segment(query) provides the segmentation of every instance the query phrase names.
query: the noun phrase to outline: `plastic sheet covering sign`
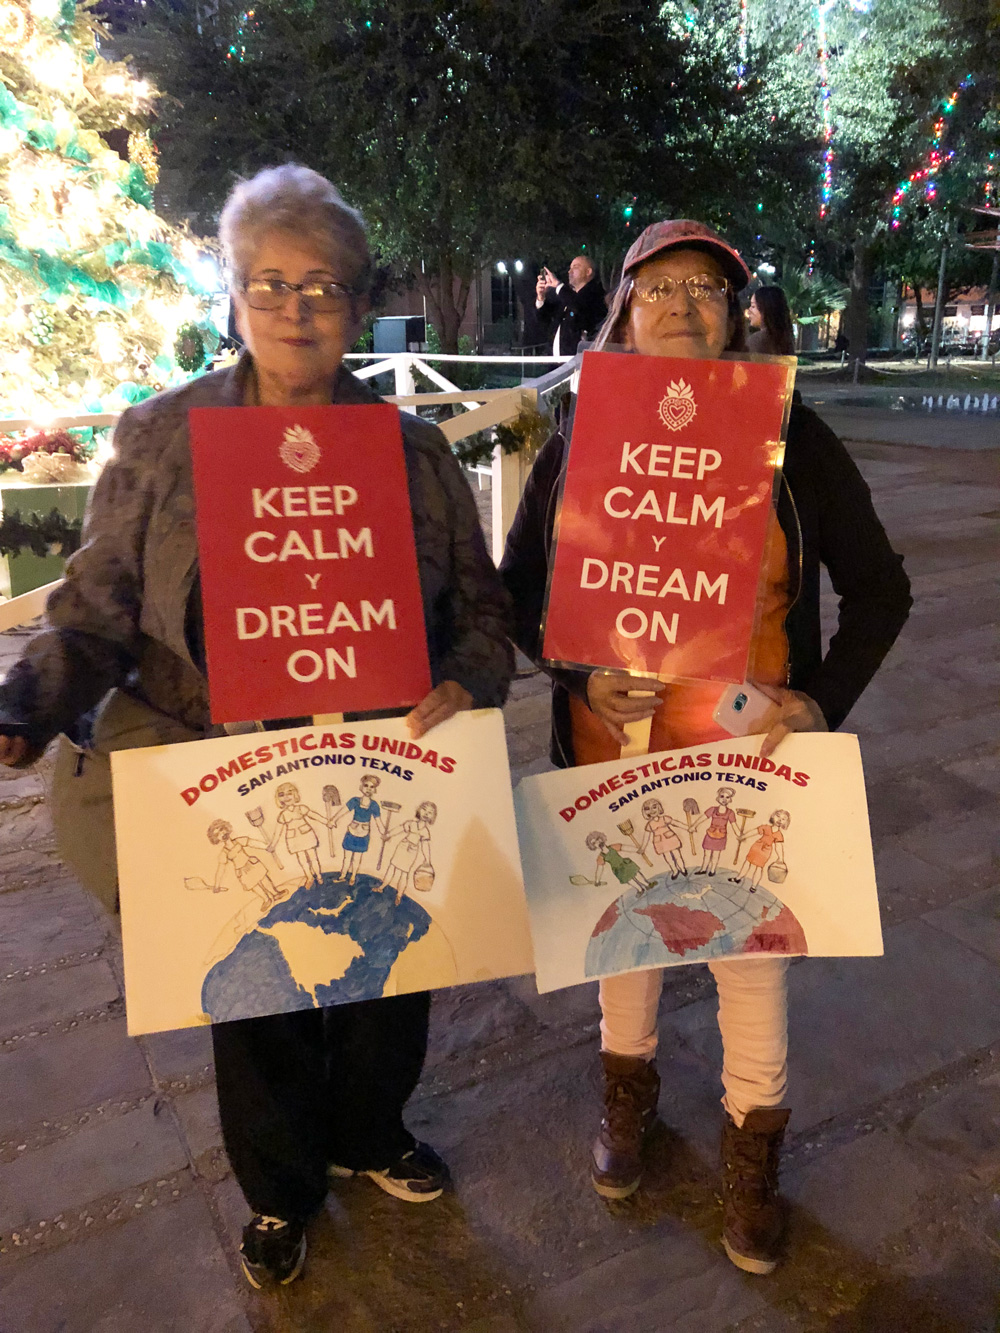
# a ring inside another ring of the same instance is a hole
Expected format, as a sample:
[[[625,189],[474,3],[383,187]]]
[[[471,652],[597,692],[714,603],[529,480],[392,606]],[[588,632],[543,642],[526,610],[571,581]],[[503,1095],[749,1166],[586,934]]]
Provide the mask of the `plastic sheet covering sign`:
[[[589,352],[584,354],[567,471],[559,512],[544,627],[543,657],[558,664],[630,669],[668,679],[744,680],[754,626],[771,503],[780,471],[794,375],[791,358],[758,362],[678,359]]]
[[[839,734],[790,735],[767,760],[759,757],[760,737],[650,754],[525,778],[514,793],[539,992],[633,970],[762,955],[863,956],[883,953],[862,763],[857,737]]]
[[[531,972],[533,966],[501,712],[484,710],[459,714],[414,742],[401,719],[298,728],[113,753],[112,766],[129,1032],[135,1034],[354,1001]]]
[[[375,710],[415,704],[430,690],[430,673],[398,410],[385,404],[300,408],[203,408],[190,411],[190,431],[211,713],[216,722]]]

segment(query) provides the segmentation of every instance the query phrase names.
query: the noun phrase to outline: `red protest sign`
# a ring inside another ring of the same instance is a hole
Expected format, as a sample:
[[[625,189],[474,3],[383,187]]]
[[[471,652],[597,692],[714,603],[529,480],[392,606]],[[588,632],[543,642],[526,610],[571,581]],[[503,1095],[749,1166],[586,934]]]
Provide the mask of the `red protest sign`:
[[[211,716],[215,723],[412,706],[430,690],[430,671],[401,434],[396,409],[387,404],[300,408],[203,408],[189,412]]]
[[[774,481],[782,462],[784,433],[794,376],[791,364],[665,358],[588,352],[584,356],[547,601],[543,646],[544,658],[557,663],[627,669],[666,678],[741,681],[745,678]]]

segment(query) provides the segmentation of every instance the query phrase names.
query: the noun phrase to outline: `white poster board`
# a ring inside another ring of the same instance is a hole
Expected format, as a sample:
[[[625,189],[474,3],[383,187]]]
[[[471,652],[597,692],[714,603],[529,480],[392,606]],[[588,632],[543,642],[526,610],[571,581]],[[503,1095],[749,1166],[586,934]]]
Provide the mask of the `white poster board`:
[[[840,734],[789,735],[771,759],[759,759],[759,735],[559,771],[523,779],[514,796],[540,993],[627,971],[756,954],[858,956],[882,954],[882,940],[860,750],[856,736]]]
[[[502,714],[497,709],[458,714],[414,743],[402,719],[265,732],[114,753],[112,761],[129,1033],[134,1034],[340,1003],[531,972],[533,963],[519,862]]]

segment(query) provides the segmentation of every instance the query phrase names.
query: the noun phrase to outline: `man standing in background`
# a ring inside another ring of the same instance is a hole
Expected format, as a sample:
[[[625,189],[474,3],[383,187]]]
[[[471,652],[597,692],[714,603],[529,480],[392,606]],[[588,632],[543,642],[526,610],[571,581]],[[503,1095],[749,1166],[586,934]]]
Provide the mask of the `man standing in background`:
[[[543,267],[536,283],[536,307],[538,322],[552,340],[552,355],[575,355],[582,337],[593,338],[607,313],[604,289],[589,258],[579,254],[570,262],[568,283],[561,282],[547,267]]]

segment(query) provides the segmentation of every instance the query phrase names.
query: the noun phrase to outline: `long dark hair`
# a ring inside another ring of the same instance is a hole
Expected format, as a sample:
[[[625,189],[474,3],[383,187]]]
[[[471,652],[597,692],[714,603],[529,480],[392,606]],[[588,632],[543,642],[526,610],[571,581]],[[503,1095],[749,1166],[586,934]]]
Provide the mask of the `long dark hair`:
[[[753,295],[761,315],[762,327],[772,346],[773,354],[782,355],[795,355],[794,335],[789,306],[783,289],[778,286],[762,286]]]
[[[594,340],[593,350],[601,350],[608,346],[622,343],[629,314],[635,276],[643,270],[641,265],[624,277],[609,301],[608,313]],[[723,350],[727,352],[747,352],[744,315],[737,293],[729,286],[727,298],[730,336]],[[696,245],[687,244],[675,247],[679,249],[698,249]]]

